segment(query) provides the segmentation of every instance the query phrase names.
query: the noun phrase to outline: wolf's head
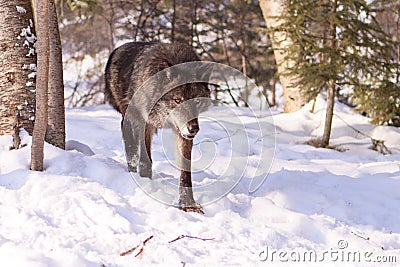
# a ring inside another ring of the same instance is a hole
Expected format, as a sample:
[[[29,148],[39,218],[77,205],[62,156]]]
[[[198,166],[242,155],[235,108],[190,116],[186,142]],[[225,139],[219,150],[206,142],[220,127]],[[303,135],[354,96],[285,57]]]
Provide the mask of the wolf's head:
[[[210,103],[210,91],[208,88],[206,83],[189,83],[176,87],[161,97],[155,105],[150,113],[149,120],[155,127],[164,128],[172,128],[179,132],[180,135],[187,139],[193,139],[200,129],[198,119],[199,113],[207,110]]]

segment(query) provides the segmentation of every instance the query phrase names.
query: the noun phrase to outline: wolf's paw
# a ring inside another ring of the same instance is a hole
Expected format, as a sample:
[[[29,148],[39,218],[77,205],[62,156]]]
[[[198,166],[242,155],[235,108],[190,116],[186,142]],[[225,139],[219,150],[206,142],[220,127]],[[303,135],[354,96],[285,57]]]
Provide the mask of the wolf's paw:
[[[180,203],[179,209],[184,211],[187,212],[194,212],[202,214],[204,214],[204,212],[202,206],[199,204],[194,202],[188,205],[187,205]]]
[[[135,172],[136,174],[137,170],[137,166],[135,165],[131,165],[133,164],[128,163],[128,171],[131,172]]]
[[[141,177],[150,178],[151,180],[152,176],[152,168],[150,167],[144,168],[141,166],[139,170],[139,173]]]

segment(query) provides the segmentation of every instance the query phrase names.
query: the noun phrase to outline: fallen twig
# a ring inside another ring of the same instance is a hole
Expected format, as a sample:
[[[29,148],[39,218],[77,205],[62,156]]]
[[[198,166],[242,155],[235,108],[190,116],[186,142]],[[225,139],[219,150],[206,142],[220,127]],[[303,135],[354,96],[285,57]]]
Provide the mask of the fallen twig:
[[[143,252],[145,244],[154,237],[153,236],[153,235],[149,237],[143,241],[138,245],[124,252],[120,253],[120,256],[124,256],[133,252],[138,248],[140,247],[140,248],[139,252],[134,256],[136,257],[138,256]]]
[[[378,140],[371,138],[372,144],[371,149],[377,151],[383,155],[392,154],[392,153],[385,145],[383,140]]]
[[[200,240],[205,241],[215,240],[215,238],[204,238],[192,236],[186,235],[181,235],[176,238],[168,242],[168,243],[172,243],[184,238],[189,238],[196,239]]]
[[[369,240],[371,238],[363,236],[352,231],[351,232],[352,234],[356,236],[365,240]]]
[[[346,121],[336,114],[333,114],[353,130],[359,134],[363,135],[365,137],[371,138],[370,139],[373,145],[369,148],[376,151],[384,155],[391,154],[393,153],[388,149],[384,143],[384,140],[379,140],[374,138],[367,134],[362,132],[349,124]]]
[[[124,256],[131,253],[138,248],[139,244],[138,246],[136,246],[124,252],[120,253],[120,256]]]

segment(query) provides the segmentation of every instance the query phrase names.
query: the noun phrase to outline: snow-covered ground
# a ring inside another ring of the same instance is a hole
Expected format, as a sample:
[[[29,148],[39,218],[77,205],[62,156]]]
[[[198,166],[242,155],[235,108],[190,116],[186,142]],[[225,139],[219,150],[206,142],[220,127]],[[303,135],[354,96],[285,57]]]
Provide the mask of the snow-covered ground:
[[[336,266],[343,264],[350,266],[375,266],[379,262],[400,261],[400,128],[369,125],[367,119],[352,112],[349,108],[337,104],[335,113],[340,117],[334,117],[331,143],[344,151],[318,149],[303,143],[322,134],[324,101],[318,99],[315,113],[309,113],[310,105],[293,114],[278,114],[273,117],[276,128],[276,149],[273,163],[267,178],[258,191],[250,194],[248,189],[250,178],[247,171],[234,189],[219,200],[204,206],[205,214],[185,213],[174,207],[165,205],[153,199],[140,189],[126,170],[120,132],[120,116],[107,105],[67,110],[67,139],[70,150],[64,151],[46,144],[45,151],[45,172],[29,172],[31,138],[25,135],[22,141],[28,145],[22,149],[9,151],[11,136],[0,136],[0,266],[142,266],[151,265],[174,266],[255,266],[280,265],[284,262],[301,261],[294,266],[313,265]],[[162,139],[160,134],[154,138],[154,167],[165,175],[174,176],[174,172],[160,150]],[[342,120],[372,137],[383,140],[393,154],[383,155],[370,149],[371,141],[348,127]],[[223,141],[224,133],[215,123],[202,123],[197,141],[211,133],[215,141]],[[205,173],[218,176],[218,168],[223,169],[227,155],[223,153],[215,158],[212,170]],[[254,120],[246,109],[237,110],[242,122],[252,130]],[[257,151],[260,141],[258,137],[249,133],[249,146]],[[239,163],[249,160],[244,152],[233,159]],[[228,114],[228,109],[218,108],[211,111],[222,115]],[[142,247],[124,256],[119,255],[138,245]],[[389,267],[395,263],[384,263]]]

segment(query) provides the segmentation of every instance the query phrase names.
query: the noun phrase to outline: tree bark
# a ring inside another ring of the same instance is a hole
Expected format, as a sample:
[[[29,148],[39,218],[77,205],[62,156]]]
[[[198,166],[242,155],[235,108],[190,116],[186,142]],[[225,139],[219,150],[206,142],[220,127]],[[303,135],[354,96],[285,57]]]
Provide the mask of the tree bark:
[[[301,87],[292,85],[297,81],[298,77],[281,75],[287,71],[287,70],[295,65],[294,61],[287,58],[288,54],[286,49],[294,44],[291,39],[285,32],[271,31],[270,37],[271,39],[278,71],[279,79],[283,89],[284,103],[284,112],[293,112],[298,110],[310,100],[305,95],[301,93]],[[267,27],[268,28],[272,29],[279,26],[283,22],[282,15],[284,15],[285,10],[284,8],[286,0],[260,0],[260,5]]]
[[[45,140],[49,143],[65,150],[65,118],[64,95],[63,73],[61,44],[56,8],[53,0],[49,0],[49,44],[50,48],[49,69],[49,77],[48,98],[48,122]]]
[[[171,29],[171,41],[172,43],[175,42],[175,31],[176,15],[176,0],[172,0],[172,10],[173,14],[172,12]]]
[[[328,147],[329,145],[330,138],[331,132],[334,107],[336,81],[330,81],[328,84],[327,93],[327,97],[326,116],[325,120],[324,131],[321,141],[321,146],[324,147]],[[337,48],[337,32],[336,28],[337,26],[336,24],[332,22],[330,26],[330,42],[327,43],[333,48]],[[337,0],[333,0],[333,11],[334,13],[337,9]],[[331,58],[328,59],[331,63],[334,60]]]
[[[38,0],[36,5],[37,15],[37,33],[38,37],[37,44],[37,60],[38,68],[37,73],[36,96],[36,118],[32,137],[31,160],[30,170],[43,171],[44,145],[44,141],[46,132],[48,116],[48,91],[49,69],[49,4],[48,0]]]
[[[19,148],[19,136],[20,128],[24,128],[27,132],[31,134],[33,130],[33,122],[35,118],[35,87],[36,55],[33,45],[36,39],[34,29],[32,8],[29,1],[23,0],[17,0],[13,1],[5,0],[0,0],[0,49],[1,53],[0,68],[0,135],[10,134],[14,136],[14,148]]]
[[[243,54],[242,56],[242,70],[245,77],[245,86],[243,94],[244,105],[245,107],[249,107],[249,102],[248,104],[249,98],[247,75],[246,60],[246,58]]]
[[[332,121],[334,108],[335,90],[335,84],[333,83],[332,82],[327,90],[327,98],[326,115],[325,119],[324,132],[321,141],[321,147],[328,147],[329,145],[330,137],[331,133]]]

